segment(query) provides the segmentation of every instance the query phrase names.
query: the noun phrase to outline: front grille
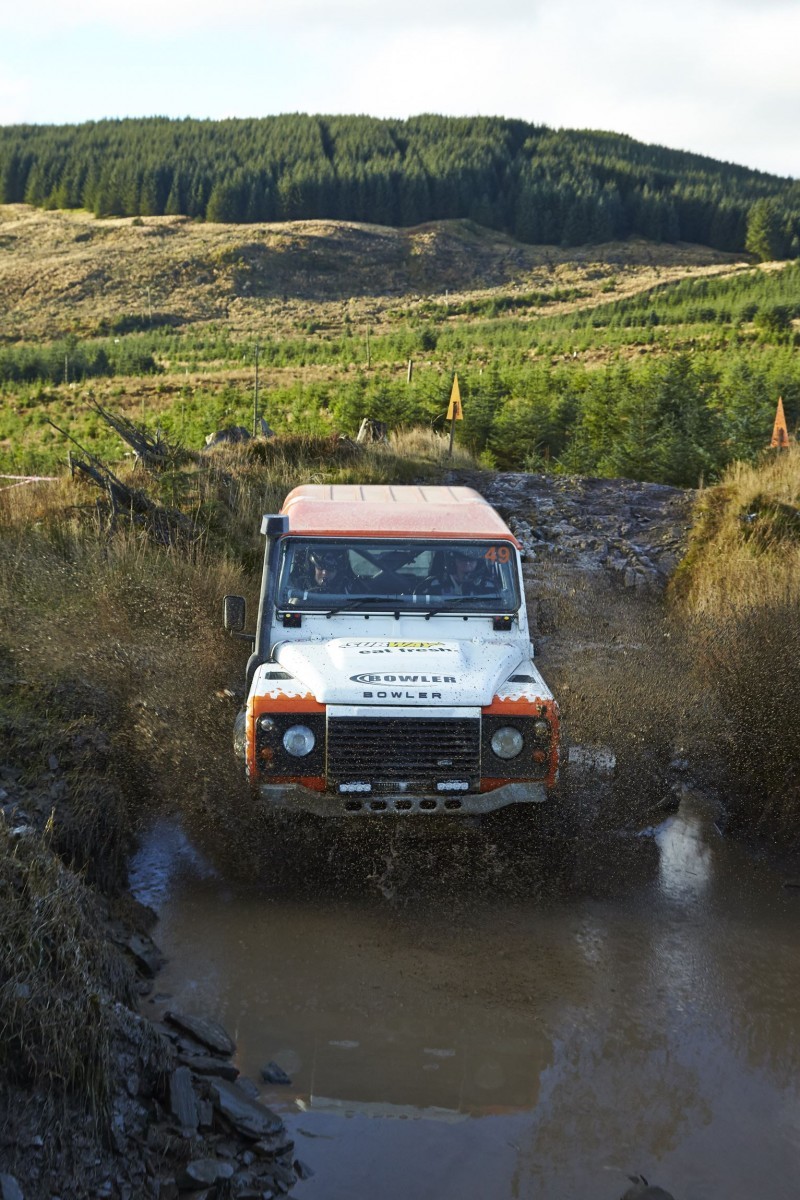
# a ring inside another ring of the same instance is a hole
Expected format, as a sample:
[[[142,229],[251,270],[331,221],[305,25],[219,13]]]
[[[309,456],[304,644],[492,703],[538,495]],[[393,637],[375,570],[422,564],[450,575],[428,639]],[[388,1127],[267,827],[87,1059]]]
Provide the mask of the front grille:
[[[367,781],[375,779],[406,781],[421,784],[433,784],[438,780],[466,779],[477,782],[480,772],[480,720],[476,718],[462,719],[432,719],[342,717],[328,720],[328,780],[334,782],[357,779]]]

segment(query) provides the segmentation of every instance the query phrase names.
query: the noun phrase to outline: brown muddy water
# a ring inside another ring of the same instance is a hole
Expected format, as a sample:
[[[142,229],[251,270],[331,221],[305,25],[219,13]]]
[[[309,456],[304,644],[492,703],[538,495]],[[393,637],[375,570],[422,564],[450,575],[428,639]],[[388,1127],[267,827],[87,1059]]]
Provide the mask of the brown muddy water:
[[[150,1011],[170,1006],[219,1018],[237,1040],[237,1066],[254,1082],[271,1059],[292,1077],[291,1087],[260,1084],[261,1098],[280,1111],[295,1140],[297,1156],[316,1172],[294,1192],[307,1200],[429,1200],[590,1200],[615,1200],[638,1171],[682,1200],[779,1200],[800,1195],[800,889],[785,886],[783,873],[721,838],[701,801],[689,798],[658,828],[588,844],[500,849],[483,832],[421,845],[287,842],[265,858],[262,879],[242,884],[201,856],[176,826],[160,825],[149,834],[132,864],[133,892],[160,913],[155,937],[169,958]]]

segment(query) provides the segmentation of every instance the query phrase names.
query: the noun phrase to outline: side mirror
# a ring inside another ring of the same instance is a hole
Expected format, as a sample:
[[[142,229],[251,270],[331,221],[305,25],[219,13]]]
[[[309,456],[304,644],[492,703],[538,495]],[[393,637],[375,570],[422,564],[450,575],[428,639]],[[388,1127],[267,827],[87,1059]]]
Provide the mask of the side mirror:
[[[246,641],[253,645],[257,642],[255,634],[243,632],[246,619],[246,603],[244,597],[235,595],[225,595],[223,603],[223,616],[224,628],[235,638]]]
[[[223,602],[223,620],[225,630],[232,633],[243,632],[246,619],[246,603],[244,597],[236,595],[225,595]]]

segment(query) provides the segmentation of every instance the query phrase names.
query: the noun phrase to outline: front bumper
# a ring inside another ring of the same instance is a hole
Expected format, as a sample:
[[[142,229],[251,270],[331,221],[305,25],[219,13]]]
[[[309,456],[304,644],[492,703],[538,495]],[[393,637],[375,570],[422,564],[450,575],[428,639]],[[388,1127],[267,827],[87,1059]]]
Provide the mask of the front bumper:
[[[413,794],[402,792],[377,795],[360,795],[320,792],[296,783],[278,784],[259,784],[257,793],[269,809],[310,813],[329,818],[348,818],[394,816],[406,818],[432,816],[462,817],[485,814],[513,804],[537,804],[546,801],[546,788],[543,782],[512,782],[488,792],[480,793],[434,793]]]

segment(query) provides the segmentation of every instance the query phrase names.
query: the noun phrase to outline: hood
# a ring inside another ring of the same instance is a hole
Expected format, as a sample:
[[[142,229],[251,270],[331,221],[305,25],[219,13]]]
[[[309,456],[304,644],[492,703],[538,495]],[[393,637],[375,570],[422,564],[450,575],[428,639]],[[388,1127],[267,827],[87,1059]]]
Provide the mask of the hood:
[[[500,640],[438,641],[371,640],[354,638],[340,638],[327,641],[290,641],[276,647],[275,658],[283,668],[302,683],[321,704],[405,703],[424,702],[446,705],[486,706],[525,656],[518,646]]]

